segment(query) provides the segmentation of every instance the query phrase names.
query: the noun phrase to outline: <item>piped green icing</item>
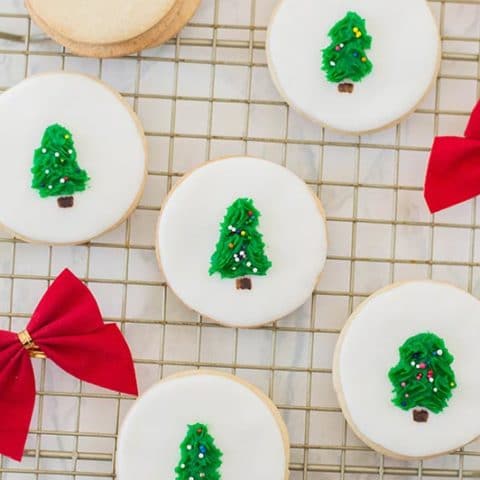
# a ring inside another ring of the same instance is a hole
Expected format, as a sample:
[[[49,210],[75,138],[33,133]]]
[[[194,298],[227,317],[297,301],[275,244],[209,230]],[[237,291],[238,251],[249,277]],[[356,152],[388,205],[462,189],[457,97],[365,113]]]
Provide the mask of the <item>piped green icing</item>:
[[[50,196],[68,196],[85,190],[89,179],[87,172],[79,167],[77,160],[77,154],[72,135],[66,128],[58,124],[53,124],[46,128],[41,141],[41,146],[35,150],[31,172],[33,176],[31,188],[37,189],[42,198]]]
[[[367,33],[365,20],[355,12],[349,11],[346,16],[332,27],[328,34],[332,42],[330,45],[323,50],[323,57],[322,68],[326,73],[328,81],[338,83],[344,80],[350,80],[357,82],[361,80],[367,75],[371,73],[373,66],[366,54],[365,50],[371,49],[372,37]]]
[[[265,245],[262,239],[262,235],[257,229],[259,222],[260,213],[255,207],[252,199],[246,198],[239,198],[229,206],[220,227],[220,237],[216,245],[216,249],[211,258],[209,274],[220,273],[222,278],[235,278],[250,275],[265,275],[272,264],[264,252]]]
[[[419,333],[407,339],[399,349],[400,359],[397,365],[390,369],[388,375],[393,387],[393,404],[405,410],[409,410],[416,407],[423,407],[434,413],[439,413],[448,406],[448,401],[452,395],[452,391],[456,386],[455,375],[451,367],[454,358],[448,350],[443,339],[432,333]]]
[[[221,458],[223,454],[215,445],[213,437],[209,434],[207,426],[201,423],[197,423],[189,426],[186,436],[180,446],[181,459],[175,469],[176,475],[176,480],[221,480],[221,475],[219,470],[222,464]]]

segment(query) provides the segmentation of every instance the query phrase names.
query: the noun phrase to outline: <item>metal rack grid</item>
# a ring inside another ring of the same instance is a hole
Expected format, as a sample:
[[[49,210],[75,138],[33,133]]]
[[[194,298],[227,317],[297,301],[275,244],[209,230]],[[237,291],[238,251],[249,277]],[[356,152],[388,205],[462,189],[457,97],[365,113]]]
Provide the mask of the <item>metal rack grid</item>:
[[[0,241],[0,327],[18,330],[24,325],[46,285],[66,265],[89,283],[109,321],[117,322],[132,346],[142,390],[163,376],[181,370],[200,367],[224,369],[256,383],[274,399],[289,427],[292,445],[291,474],[292,480],[365,478],[480,477],[480,442],[475,442],[450,455],[425,462],[399,462],[374,453],[355,438],[342,417],[331,386],[331,352],[342,324],[355,305],[379,286],[404,278],[443,278],[479,294],[478,212],[476,200],[455,209],[453,215],[426,216],[420,206],[421,180],[430,141],[437,132],[460,133],[480,88],[480,4],[478,0],[436,0],[429,2],[439,22],[443,43],[443,65],[433,93],[408,121],[384,133],[360,137],[341,137],[298,118],[278,96],[269,82],[264,53],[266,22],[275,0],[205,0],[198,15],[180,35],[166,45],[118,60],[79,59],[44,38],[33,26],[19,0],[3,0],[0,11],[0,92],[35,71],[65,69],[87,71],[118,87],[142,118],[152,151],[147,192],[132,217],[113,232],[81,247],[43,247],[28,245],[2,232]],[[220,327],[182,307],[156,270],[152,228],[163,196],[188,168],[223,154],[259,154],[294,169],[323,198],[332,241],[326,271],[309,303],[293,315],[270,326],[248,331]],[[3,458],[0,464],[0,480],[20,479],[115,478],[115,445],[121,419],[134,400],[71,380],[42,359],[35,364],[38,395],[24,462],[19,464]],[[237,124],[222,132],[223,119],[237,117]],[[365,208],[365,204],[383,205],[386,197],[389,211]],[[229,89],[241,76],[243,84],[229,97]],[[425,132],[425,142],[414,135]],[[194,77],[195,88],[185,79]]]

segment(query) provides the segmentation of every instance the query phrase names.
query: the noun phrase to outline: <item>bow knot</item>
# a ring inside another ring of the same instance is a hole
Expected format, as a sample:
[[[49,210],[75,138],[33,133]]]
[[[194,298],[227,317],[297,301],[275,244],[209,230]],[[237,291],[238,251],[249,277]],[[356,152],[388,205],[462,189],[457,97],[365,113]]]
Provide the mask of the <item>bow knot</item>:
[[[471,114],[464,137],[447,136],[440,136],[435,138],[432,148],[425,178],[424,196],[431,213],[436,212],[470,199],[480,194],[480,102],[478,102]]]
[[[50,286],[38,304],[26,329],[17,334],[0,329],[0,453],[17,460],[22,458],[35,401],[35,380],[31,358],[48,358],[64,370],[79,379],[112,390],[134,395],[138,393],[133,362],[129,348],[118,327],[113,324],[104,324],[100,311],[94,297],[87,287],[68,270],[64,270]]]
[[[45,359],[46,357],[45,353],[36,345],[29,333],[27,329],[25,329],[17,334],[19,340],[22,345],[28,352],[30,357],[40,359]]]

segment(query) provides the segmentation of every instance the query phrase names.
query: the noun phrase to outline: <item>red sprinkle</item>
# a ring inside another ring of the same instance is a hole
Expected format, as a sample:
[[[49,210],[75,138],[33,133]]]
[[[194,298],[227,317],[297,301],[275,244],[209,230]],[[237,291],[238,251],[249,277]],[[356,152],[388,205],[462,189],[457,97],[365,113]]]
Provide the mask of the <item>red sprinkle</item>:
[[[422,363],[419,364],[419,368],[421,369],[425,369],[426,368],[426,364],[422,362]]]

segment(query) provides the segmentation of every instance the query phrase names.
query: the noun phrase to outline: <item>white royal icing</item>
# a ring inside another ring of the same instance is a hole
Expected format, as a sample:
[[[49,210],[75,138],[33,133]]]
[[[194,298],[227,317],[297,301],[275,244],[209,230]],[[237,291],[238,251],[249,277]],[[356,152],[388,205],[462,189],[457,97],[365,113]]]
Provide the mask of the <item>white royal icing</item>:
[[[478,367],[480,363],[480,301],[467,293],[450,285],[427,281],[416,281],[392,286],[371,297],[354,312],[337,346],[334,376],[343,410],[357,433],[374,448],[384,450],[394,456],[418,458],[432,456],[459,448],[480,435],[480,383],[478,379]],[[413,422],[411,411],[405,411],[391,403],[393,387],[388,377],[388,370],[399,362],[399,348],[410,336],[425,332],[434,333],[443,339],[454,360],[451,366],[454,372],[457,384],[445,409],[438,414],[430,413],[426,423]]]
[[[314,288],[325,263],[327,246],[325,222],[319,201],[302,180],[285,168],[271,162],[249,157],[235,157],[208,163],[192,172],[172,191],[163,208],[158,225],[157,244],[161,265],[168,283],[173,290],[188,306],[204,315],[227,325],[252,326],[271,322],[290,313],[305,302]],[[250,197],[261,214],[258,229],[266,246],[265,253],[273,264],[265,276],[250,275],[253,286],[252,290],[236,290],[235,279],[222,279],[218,273],[209,276],[210,259],[219,238],[221,223],[229,206],[239,197]]]
[[[431,12],[425,0],[404,0],[400,2],[377,0],[282,0],[274,14],[268,30],[267,43],[267,53],[271,71],[277,86],[288,102],[312,119],[337,130],[356,133],[380,129],[398,121],[412,110],[422,99],[430,87],[438,69],[440,50],[439,35]],[[367,31],[372,37],[372,48],[366,52],[373,65],[373,71],[361,81],[354,84],[354,92],[350,94],[338,92],[336,83],[329,83],[322,68],[322,50],[331,43],[328,32],[334,24],[343,18],[348,11],[355,11],[366,20]]]
[[[156,479],[175,479],[175,468],[180,460],[180,445],[185,437],[188,425],[198,423],[205,424],[216,445],[222,452],[221,478],[231,480],[285,480],[287,475],[288,453],[288,441],[285,427],[274,405],[264,397],[259,395],[247,385],[238,381],[234,377],[200,371],[200,373],[169,378],[153,387],[136,402],[125,419],[119,436],[117,462],[119,480]]]
[[[77,243],[87,241],[116,225],[134,205],[142,190],[145,178],[145,168],[146,157],[143,132],[132,110],[117,94],[101,82],[83,75],[64,73],[50,73],[31,77],[23,81],[0,96],[0,194],[0,223],[18,235],[29,240],[50,243]],[[86,170],[90,178],[87,189],[74,195],[74,206],[70,208],[58,208],[57,197],[41,198],[38,191],[32,188],[32,175],[31,170],[35,149],[40,147],[43,134],[48,125],[59,123],[71,132],[77,154],[78,167]]]

